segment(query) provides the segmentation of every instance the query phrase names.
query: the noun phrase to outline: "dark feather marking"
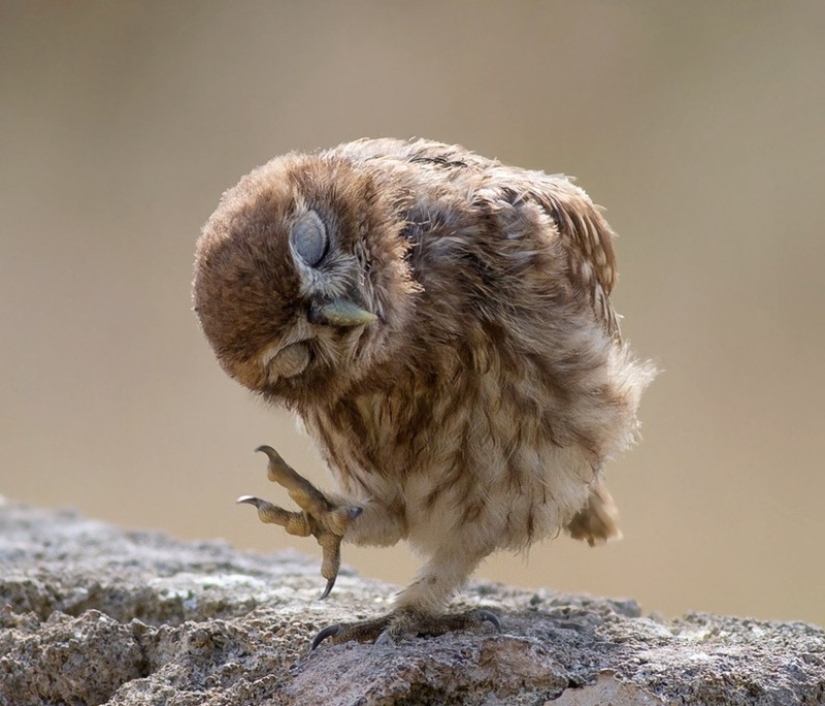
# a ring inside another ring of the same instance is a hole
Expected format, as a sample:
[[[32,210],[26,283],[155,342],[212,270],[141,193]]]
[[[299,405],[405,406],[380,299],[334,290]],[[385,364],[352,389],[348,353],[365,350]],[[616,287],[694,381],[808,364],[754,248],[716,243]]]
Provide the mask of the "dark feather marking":
[[[429,156],[417,155],[410,158],[408,161],[412,163],[429,164],[444,168],[465,168],[468,166],[466,162],[458,159],[449,159],[444,156]]]

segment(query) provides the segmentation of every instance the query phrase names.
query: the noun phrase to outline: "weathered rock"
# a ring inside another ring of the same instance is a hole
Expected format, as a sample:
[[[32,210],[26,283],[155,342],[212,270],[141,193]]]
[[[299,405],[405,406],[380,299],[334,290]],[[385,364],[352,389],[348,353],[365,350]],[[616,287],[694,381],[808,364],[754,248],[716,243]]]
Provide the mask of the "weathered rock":
[[[636,603],[557,594],[546,590],[527,592],[487,583],[472,584],[461,597],[464,607],[483,605],[501,615],[503,635],[487,630],[403,641],[396,645],[323,645],[310,655],[309,643],[316,631],[329,623],[366,617],[388,609],[393,588],[343,572],[330,600],[316,601],[321,585],[317,563],[295,552],[264,556],[236,551],[223,543],[180,543],[158,534],[126,531],[67,512],[50,512],[8,503],[0,507],[0,704],[218,705],[223,704],[558,704],[562,706],[601,704],[825,704],[825,635],[822,629],[801,623],[772,623],[693,613],[673,622],[642,614]]]

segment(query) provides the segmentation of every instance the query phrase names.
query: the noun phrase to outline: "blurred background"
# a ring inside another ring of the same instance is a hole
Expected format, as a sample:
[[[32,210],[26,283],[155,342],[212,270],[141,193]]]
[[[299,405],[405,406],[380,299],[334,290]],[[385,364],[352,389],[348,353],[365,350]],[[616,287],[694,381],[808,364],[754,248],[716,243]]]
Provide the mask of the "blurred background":
[[[226,538],[236,547],[267,551],[291,545],[317,554],[314,544],[259,524],[252,509],[233,505],[237,495],[249,493],[288,503],[285,493],[267,482],[258,444],[269,443],[322,487],[331,480],[288,415],[265,407],[222,373],[197,327],[189,296],[195,240],[222,192],[255,166],[284,151],[322,148],[363,136],[420,136],[451,142],[519,166],[575,175],[618,230],[620,274],[615,301],[635,350],[664,370],[643,401],[644,442],[609,467],[609,483],[623,514],[624,540],[596,550],[565,538],[533,547],[528,556],[491,556],[477,575],[509,583],[639,599],[644,609],[672,616],[691,610],[825,623],[825,428],[825,237],[825,43],[825,4],[817,2],[586,2],[450,3],[314,2],[0,2],[0,495],[27,503],[66,508],[132,528],[159,529],[180,538]],[[344,560],[366,575],[404,585],[419,565],[402,545],[389,549],[345,548]]]

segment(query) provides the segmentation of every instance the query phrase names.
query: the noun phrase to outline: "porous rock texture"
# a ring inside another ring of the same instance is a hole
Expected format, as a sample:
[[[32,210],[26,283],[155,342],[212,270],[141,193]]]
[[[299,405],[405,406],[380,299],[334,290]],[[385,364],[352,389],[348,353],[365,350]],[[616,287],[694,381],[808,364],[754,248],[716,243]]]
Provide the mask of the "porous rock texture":
[[[256,555],[216,542],[182,543],[156,533],[127,531],[68,512],[48,511],[7,502],[0,506],[0,704],[220,705],[263,704],[553,704],[563,706],[601,704],[825,704],[825,636],[822,629],[802,623],[773,623],[694,613],[672,622],[642,614],[636,603],[559,594],[548,590],[526,591],[488,583],[474,583],[461,594],[461,607],[483,606],[499,614],[504,631],[497,635],[490,625],[479,631],[405,640],[395,645],[348,644],[308,650],[313,635],[326,624],[371,616],[388,608],[394,588],[343,571],[330,600],[316,601],[322,584],[317,561],[296,553]]]

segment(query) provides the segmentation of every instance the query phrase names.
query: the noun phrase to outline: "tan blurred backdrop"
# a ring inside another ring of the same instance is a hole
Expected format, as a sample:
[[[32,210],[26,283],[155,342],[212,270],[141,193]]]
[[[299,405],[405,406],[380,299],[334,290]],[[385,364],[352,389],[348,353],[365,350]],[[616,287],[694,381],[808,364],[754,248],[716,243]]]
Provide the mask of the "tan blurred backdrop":
[[[284,151],[322,147],[363,136],[422,136],[453,142],[513,164],[576,175],[618,230],[621,277],[615,299],[636,350],[665,369],[643,402],[644,443],[609,468],[610,485],[622,509],[625,540],[596,551],[564,538],[532,548],[528,556],[496,555],[485,562],[478,575],[510,583],[637,598],[646,610],[673,615],[695,609],[825,623],[825,441],[825,276],[825,44],[825,4],[818,2],[550,2],[538,3],[20,2],[0,4],[0,494],[45,506],[66,506],[128,527],[160,529],[182,538],[226,538],[237,547],[270,550],[290,545],[313,552],[312,540],[291,540],[232,502],[244,492],[287,501],[267,480],[256,445],[270,443],[319,484],[330,485],[325,472],[286,414],[270,411],[222,374],[198,330],[189,299],[193,243],[221,193],[251,168]],[[345,561],[369,576],[404,584],[416,569],[416,559],[400,546],[390,549],[345,549]]]

